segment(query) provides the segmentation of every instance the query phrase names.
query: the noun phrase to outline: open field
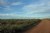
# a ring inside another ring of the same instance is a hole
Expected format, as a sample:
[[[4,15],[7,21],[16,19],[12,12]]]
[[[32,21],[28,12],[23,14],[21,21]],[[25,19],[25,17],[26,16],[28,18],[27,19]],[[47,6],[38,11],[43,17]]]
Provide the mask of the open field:
[[[21,33],[35,26],[39,23],[40,23],[41,20],[39,19],[0,19],[0,33]]]

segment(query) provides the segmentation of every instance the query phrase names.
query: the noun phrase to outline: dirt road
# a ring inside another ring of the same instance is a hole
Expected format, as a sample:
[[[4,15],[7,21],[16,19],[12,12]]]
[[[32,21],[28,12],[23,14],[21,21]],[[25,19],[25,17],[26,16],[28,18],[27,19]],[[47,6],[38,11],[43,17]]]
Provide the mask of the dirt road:
[[[48,20],[42,20],[41,23],[39,23],[34,29],[34,27],[24,33],[50,33],[50,21]]]

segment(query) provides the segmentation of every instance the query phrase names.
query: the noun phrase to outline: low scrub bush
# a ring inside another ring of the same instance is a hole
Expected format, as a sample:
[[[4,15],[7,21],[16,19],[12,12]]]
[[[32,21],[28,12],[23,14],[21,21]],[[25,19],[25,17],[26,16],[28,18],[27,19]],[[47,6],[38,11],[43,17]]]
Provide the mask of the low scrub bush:
[[[22,32],[26,30],[27,30],[33,26],[37,25],[41,20],[39,19],[6,19],[8,20],[4,19],[0,19],[0,31],[4,33],[10,32],[9,33],[15,32],[20,33],[18,32]]]

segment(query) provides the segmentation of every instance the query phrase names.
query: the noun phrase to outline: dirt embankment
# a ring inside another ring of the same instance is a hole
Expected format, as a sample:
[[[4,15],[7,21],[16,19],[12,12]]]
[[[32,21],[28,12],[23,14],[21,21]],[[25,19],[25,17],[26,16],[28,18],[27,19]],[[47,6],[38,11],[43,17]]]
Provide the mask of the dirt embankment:
[[[42,20],[37,26],[32,28],[29,30],[23,33],[50,33],[50,20],[44,19],[46,20]]]

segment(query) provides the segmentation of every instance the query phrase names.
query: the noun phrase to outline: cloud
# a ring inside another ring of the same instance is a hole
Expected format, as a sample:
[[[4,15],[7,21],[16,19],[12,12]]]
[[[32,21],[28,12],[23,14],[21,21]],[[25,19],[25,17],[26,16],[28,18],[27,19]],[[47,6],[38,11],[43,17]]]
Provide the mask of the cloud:
[[[0,8],[2,8],[1,6]]]
[[[7,19],[16,18],[18,16],[15,14],[0,14],[0,18],[3,19]]]
[[[17,2],[10,2],[9,4],[5,1],[4,0],[0,0],[0,5],[4,6],[3,9],[4,9],[3,13],[7,13],[9,14],[0,14],[1,17],[0,18],[2,17],[7,18],[5,17],[10,18],[8,17],[12,18],[10,17],[15,18],[13,17],[17,18],[16,17],[18,18],[23,17],[27,18],[25,17],[30,17],[28,18],[33,17],[38,17],[49,16],[50,14],[49,15],[50,11],[50,1],[46,0],[43,0],[35,1],[35,3],[33,2],[29,3],[29,0],[28,3],[30,4],[26,4],[27,2],[24,3],[24,5],[22,5],[23,3],[19,1]],[[18,6],[17,8],[17,5],[20,5],[20,7]],[[8,13],[12,13],[12,14],[10,14]],[[13,13],[17,13],[15,14],[13,14]],[[0,8],[2,8],[1,6]],[[8,2],[9,2],[9,1],[8,0]],[[15,7],[14,8],[14,6],[15,6]],[[22,6],[22,7],[21,8],[21,6]],[[22,11],[22,12],[21,13],[21,11]]]
[[[50,2],[48,0],[47,3],[43,2],[39,3],[35,4],[37,3],[33,4],[32,3],[28,5],[26,5],[22,8],[23,10],[23,12],[24,10],[26,14],[32,14],[43,13],[44,11],[44,13],[48,11],[49,12],[48,10],[50,10],[50,6],[49,8]],[[49,3],[48,4],[48,2],[49,2]]]
[[[4,0],[0,0],[0,4],[2,6],[2,9],[4,9],[4,11],[13,11],[15,7],[14,8],[12,6],[15,6],[15,5],[21,5],[21,4],[24,4],[22,2],[16,2],[16,1],[13,1],[13,2],[11,1],[11,2],[7,1],[6,0],[4,1]],[[0,8],[1,8],[1,7]]]
[[[8,3],[4,1],[5,0],[0,0],[0,5],[4,6]]]
[[[16,14],[0,14],[0,16],[16,16]]]
[[[10,5],[20,5],[24,3],[21,2],[15,2]]]
[[[24,15],[24,17],[20,15],[16,14],[12,14],[14,13],[10,14],[0,14],[0,19],[26,19],[31,17],[25,17]]]
[[[10,6],[5,6],[5,8],[3,8],[5,12],[6,11],[11,11],[12,10]]]
[[[15,1],[10,0],[12,1],[10,2],[7,0],[0,0],[0,5],[4,6],[11,5],[19,5],[24,4],[22,2],[18,2],[14,0]]]
[[[0,5],[2,5],[6,3],[2,0],[0,0]]]

